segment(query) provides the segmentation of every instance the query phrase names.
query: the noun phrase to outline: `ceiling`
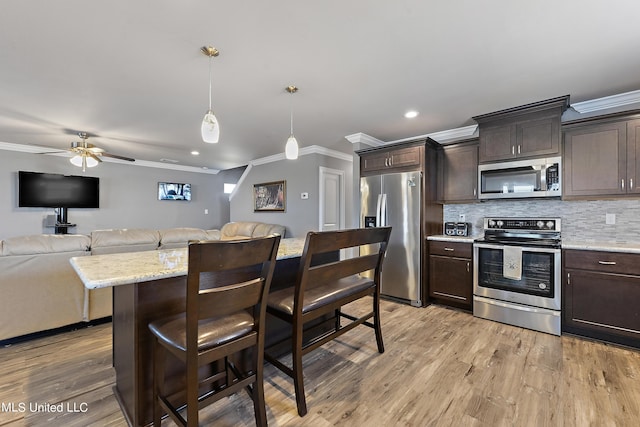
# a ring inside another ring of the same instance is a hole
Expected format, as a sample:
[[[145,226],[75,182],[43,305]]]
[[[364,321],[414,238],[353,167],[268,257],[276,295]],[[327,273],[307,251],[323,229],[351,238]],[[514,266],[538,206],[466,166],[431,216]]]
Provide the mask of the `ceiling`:
[[[524,2],[461,0],[450,1],[400,0],[341,0],[307,1],[117,0],[94,2],[83,0],[5,0],[0,20],[0,142],[66,149],[81,130],[92,135],[89,141],[109,152],[146,161],[177,160],[179,165],[225,169],[246,164],[251,160],[282,153],[289,133],[290,107],[294,113],[294,132],[301,147],[316,145],[344,152],[353,151],[345,136],[361,132],[386,142],[471,125],[473,116],[568,94],[577,102],[640,89],[640,28],[637,24],[640,8],[638,0],[607,2],[599,0],[543,0]],[[205,44],[217,47],[221,55],[213,59],[213,108],[222,128],[219,144],[204,144],[200,136],[200,123],[208,107],[208,58],[199,51]],[[402,117],[410,108],[420,112],[414,120]],[[291,83],[300,88],[293,96],[284,90]]]

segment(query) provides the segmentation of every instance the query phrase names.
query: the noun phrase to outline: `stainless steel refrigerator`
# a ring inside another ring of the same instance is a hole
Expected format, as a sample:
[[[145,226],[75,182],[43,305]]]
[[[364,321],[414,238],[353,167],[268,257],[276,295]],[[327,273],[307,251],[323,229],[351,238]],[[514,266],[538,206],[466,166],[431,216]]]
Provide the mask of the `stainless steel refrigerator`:
[[[421,293],[421,212],[422,176],[421,172],[408,172],[406,173],[392,173],[361,178],[360,186],[361,202],[361,227],[392,226],[392,231],[383,266],[381,284],[381,294],[420,307],[424,297]],[[364,248],[365,252],[374,248]]]

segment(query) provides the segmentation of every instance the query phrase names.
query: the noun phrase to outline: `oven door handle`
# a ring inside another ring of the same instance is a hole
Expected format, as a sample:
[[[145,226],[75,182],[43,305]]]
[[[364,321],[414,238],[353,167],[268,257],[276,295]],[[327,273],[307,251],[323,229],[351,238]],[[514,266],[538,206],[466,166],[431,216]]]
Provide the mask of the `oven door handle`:
[[[511,309],[527,312],[534,313],[547,313],[551,312],[555,316],[560,316],[560,313],[555,311],[548,308],[538,308],[529,306],[525,306],[518,304],[512,304],[477,296],[474,296],[474,300],[476,300],[488,304]]]

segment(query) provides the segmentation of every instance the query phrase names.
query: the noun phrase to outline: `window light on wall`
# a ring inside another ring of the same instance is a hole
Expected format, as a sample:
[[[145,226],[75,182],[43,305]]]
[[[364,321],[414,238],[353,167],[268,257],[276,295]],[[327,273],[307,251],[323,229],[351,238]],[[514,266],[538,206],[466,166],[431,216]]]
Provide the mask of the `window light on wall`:
[[[235,188],[236,186],[236,184],[228,183],[224,183],[224,194],[231,194]]]

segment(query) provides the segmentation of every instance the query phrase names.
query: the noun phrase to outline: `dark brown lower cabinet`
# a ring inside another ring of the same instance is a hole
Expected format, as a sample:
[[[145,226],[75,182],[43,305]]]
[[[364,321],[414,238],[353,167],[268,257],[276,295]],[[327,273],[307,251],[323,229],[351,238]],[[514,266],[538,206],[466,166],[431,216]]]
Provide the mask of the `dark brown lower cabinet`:
[[[634,254],[592,251],[564,250],[563,301],[563,331],[634,347],[640,347],[640,254]]]
[[[473,277],[472,258],[472,243],[429,241],[429,294],[431,299],[437,302],[468,310],[472,310],[472,281]]]

